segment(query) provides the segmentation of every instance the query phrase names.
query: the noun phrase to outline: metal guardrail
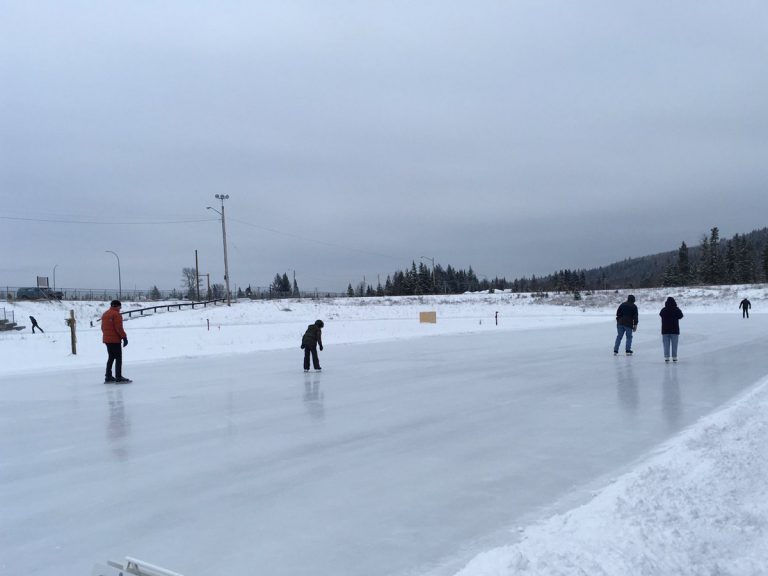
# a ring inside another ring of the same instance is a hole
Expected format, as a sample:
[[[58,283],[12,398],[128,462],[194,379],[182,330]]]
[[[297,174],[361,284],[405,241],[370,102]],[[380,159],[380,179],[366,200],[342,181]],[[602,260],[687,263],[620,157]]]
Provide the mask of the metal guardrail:
[[[193,310],[197,304],[197,306],[201,305],[206,308],[209,303],[214,305],[218,302],[225,303],[227,298],[221,298],[219,299],[215,299],[204,301],[194,302],[196,301],[173,304],[168,304],[150,307],[146,308],[129,310],[125,312],[121,312],[121,315],[125,316],[127,314],[130,319],[134,313],[139,313],[142,317],[145,311],[155,311],[162,308],[167,308],[168,313],[173,308],[177,308],[180,310],[184,307],[191,307]]]
[[[134,309],[121,312],[121,316],[131,318],[135,314],[139,314],[140,316],[144,316],[144,312],[150,311],[155,312],[160,309],[166,309],[169,313],[173,307],[180,310],[185,307],[191,307],[192,310],[197,306],[207,307],[208,304],[212,304],[215,306],[217,302],[225,303],[227,298],[220,298],[211,300],[186,302],[171,304],[166,304],[138,309]],[[100,322],[100,318],[95,321]],[[93,326],[93,320],[90,325]]]

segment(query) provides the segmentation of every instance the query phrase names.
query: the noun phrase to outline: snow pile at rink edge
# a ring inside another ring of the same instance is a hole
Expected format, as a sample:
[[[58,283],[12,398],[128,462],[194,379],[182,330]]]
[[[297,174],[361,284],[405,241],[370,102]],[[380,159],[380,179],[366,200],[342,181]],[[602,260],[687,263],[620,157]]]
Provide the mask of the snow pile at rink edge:
[[[568,575],[621,576],[633,574],[699,576],[704,574],[735,575],[768,574],[768,378],[764,378],[749,391],[722,410],[705,418],[663,446],[650,458],[606,487],[587,504],[526,528],[519,543],[480,554],[467,564],[456,576]]]

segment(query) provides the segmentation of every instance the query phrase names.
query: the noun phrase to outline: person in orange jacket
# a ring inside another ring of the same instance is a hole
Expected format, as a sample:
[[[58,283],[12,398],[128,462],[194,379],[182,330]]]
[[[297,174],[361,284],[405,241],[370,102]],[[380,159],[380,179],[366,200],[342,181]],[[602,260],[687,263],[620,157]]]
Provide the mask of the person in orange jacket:
[[[121,304],[120,300],[113,300],[108,310],[102,315],[101,322],[101,326],[103,337],[103,343],[106,345],[108,353],[108,359],[106,367],[105,383],[130,383],[130,379],[123,377],[122,372],[122,357],[121,340],[123,348],[128,345],[128,339],[123,327],[122,317],[120,312]],[[113,362],[115,365],[115,377],[112,376],[112,368]]]

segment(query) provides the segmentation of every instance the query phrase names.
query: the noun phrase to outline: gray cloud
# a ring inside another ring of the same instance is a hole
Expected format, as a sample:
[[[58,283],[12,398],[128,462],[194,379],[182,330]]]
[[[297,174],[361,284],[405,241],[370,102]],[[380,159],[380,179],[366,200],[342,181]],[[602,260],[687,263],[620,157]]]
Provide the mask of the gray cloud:
[[[36,220],[159,221],[208,218],[215,193],[227,193],[233,281],[239,284],[266,285],[276,273],[296,269],[300,286],[334,290],[399,269],[423,255],[492,276],[542,274],[559,268],[593,266],[696,242],[714,224],[726,235],[764,226],[768,169],[768,84],[764,30],[768,8],[759,2],[727,3],[501,2],[352,3],[262,2],[185,3],[67,3],[6,1],[0,26],[0,162],[1,216]],[[197,247],[213,275],[222,278],[220,224],[74,224],[6,220],[0,222],[3,283],[24,286],[59,264],[57,275],[68,286],[106,286],[113,278],[110,249],[120,252],[128,284],[178,286],[181,267],[191,265]]]

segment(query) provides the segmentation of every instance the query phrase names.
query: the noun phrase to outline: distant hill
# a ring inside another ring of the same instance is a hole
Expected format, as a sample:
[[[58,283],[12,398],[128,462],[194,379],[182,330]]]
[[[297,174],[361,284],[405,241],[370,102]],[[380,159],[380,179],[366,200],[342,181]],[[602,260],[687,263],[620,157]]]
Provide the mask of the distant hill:
[[[585,290],[599,290],[623,288],[650,288],[666,286],[745,284],[768,280],[768,227],[745,234],[737,234],[729,239],[720,239],[718,227],[713,227],[708,237],[703,235],[699,246],[688,247],[684,242],[677,249],[652,255],[628,259],[597,268],[577,270],[564,269],[545,276],[520,278],[510,281],[502,277],[479,279],[471,267],[466,270],[435,264],[431,270],[422,262],[417,266],[413,261],[410,267],[387,276],[384,285],[373,286],[362,283],[354,287],[349,283],[346,294],[351,297],[420,295],[429,294],[451,294],[501,289],[517,292],[579,292]]]
[[[581,280],[579,289],[598,289],[632,287],[654,287],[676,285],[748,283],[767,280],[768,252],[768,228],[762,228],[743,235],[738,234],[728,240],[715,237],[716,250],[711,249],[712,234],[706,239],[703,235],[701,244],[687,248],[689,270],[685,277],[681,277],[678,267],[680,259],[680,249],[625,260],[596,268],[569,272]],[[553,290],[558,289],[558,280],[562,289],[569,289],[561,284],[564,270],[538,279],[538,289]]]

